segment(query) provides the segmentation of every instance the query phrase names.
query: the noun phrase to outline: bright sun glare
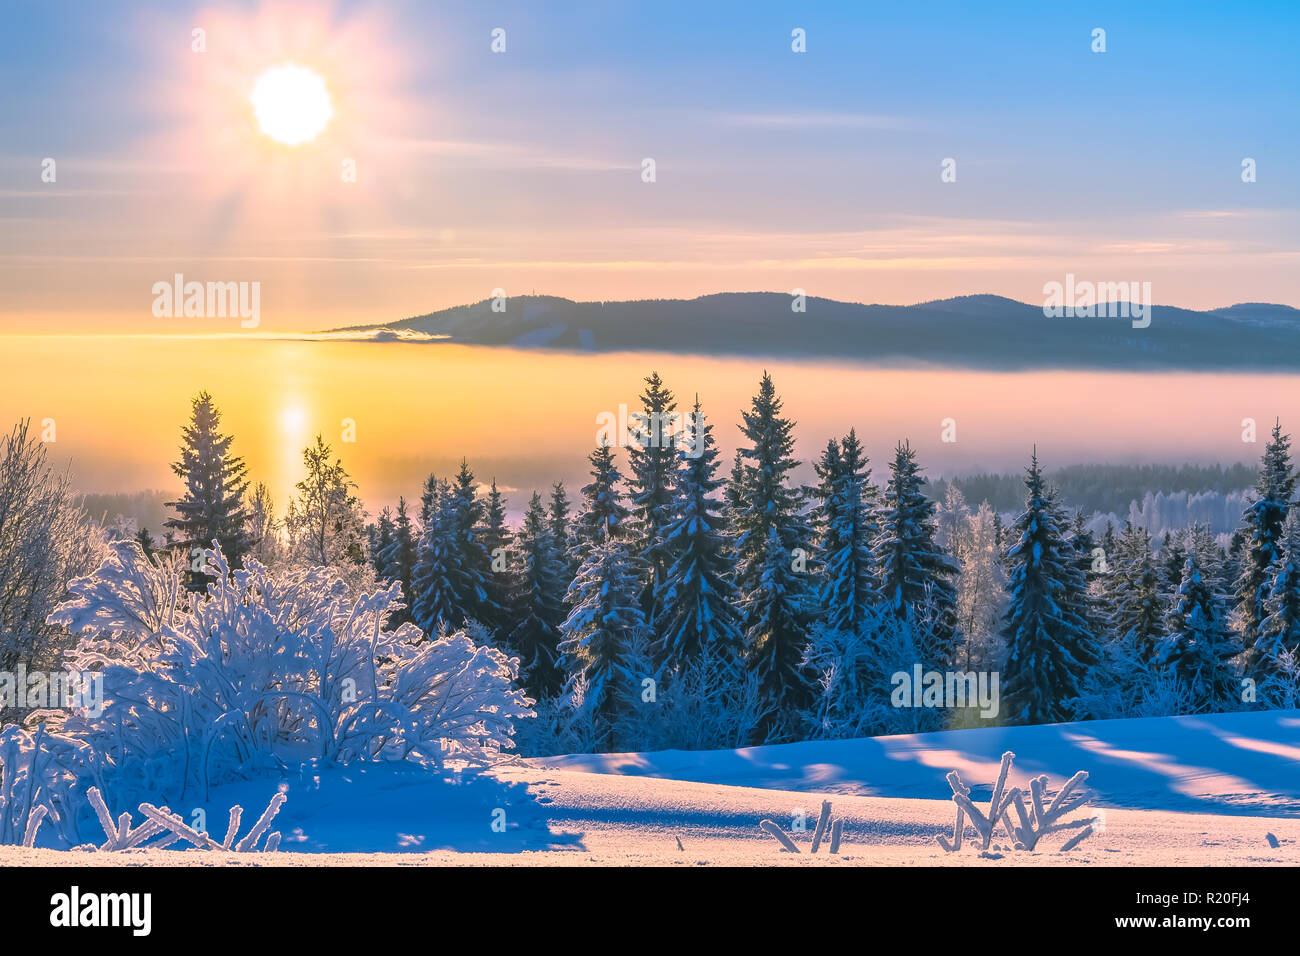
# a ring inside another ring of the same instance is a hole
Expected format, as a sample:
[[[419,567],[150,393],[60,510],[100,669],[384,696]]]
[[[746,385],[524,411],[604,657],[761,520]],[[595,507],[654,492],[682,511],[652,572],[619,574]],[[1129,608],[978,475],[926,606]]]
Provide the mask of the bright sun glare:
[[[306,415],[301,407],[291,405],[282,409],[280,416],[280,423],[284,430],[295,435],[302,430],[306,422]]]
[[[260,129],[273,139],[285,145],[296,146],[314,139],[324,128],[334,113],[328,90],[322,77],[310,69],[291,63],[287,63],[268,68],[257,80],[250,97]]]

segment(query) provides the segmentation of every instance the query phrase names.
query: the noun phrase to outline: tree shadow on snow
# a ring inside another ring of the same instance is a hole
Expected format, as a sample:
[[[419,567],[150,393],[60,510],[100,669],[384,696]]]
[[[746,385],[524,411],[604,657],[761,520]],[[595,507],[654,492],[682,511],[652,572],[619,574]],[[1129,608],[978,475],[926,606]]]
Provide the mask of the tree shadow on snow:
[[[526,783],[506,782],[488,773],[439,773],[411,764],[393,763],[309,770],[282,782],[265,778],[214,789],[206,809],[211,829],[224,831],[224,817],[233,803],[242,804],[245,818],[260,813],[277,788],[284,790],[287,800],[271,827],[282,832],[281,851],[324,853],[353,852],[425,852],[433,850],[509,853],[539,850],[582,849],[582,834],[551,832],[545,806],[539,803]]]

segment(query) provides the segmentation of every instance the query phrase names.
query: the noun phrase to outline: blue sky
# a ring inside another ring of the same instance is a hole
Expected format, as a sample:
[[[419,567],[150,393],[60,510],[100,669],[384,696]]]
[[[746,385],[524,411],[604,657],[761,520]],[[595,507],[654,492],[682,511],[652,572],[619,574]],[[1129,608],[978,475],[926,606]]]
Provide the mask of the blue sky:
[[[264,282],[272,326],[303,327],[418,312],[485,297],[495,287],[587,298],[630,298],[800,286],[815,294],[861,301],[910,302],[967,292],[996,292],[1032,302],[1045,282],[1064,275],[1152,281],[1158,302],[1203,308],[1260,298],[1300,306],[1298,4],[1039,4],[711,3],[262,3],[209,5],[50,2],[6,5],[0,46],[0,280],[10,292],[0,309],[0,328],[83,328],[92,312],[135,329],[149,326],[144,288],[176,271]],[[336,98],[336,120],[317,143],[277,152],[245,124],[246,92],[262,69],[288,57],[320,71]],[[335,172],[342,158],[356,159],[360,182],[341,185]],[[59,160],[58,183],[40,182],[42,158]],[[488,50],[493,27],[506,29],[506,53]],[[205,53],[189,50],[192,27],[207,30]],[[940,162],[956,159],[957,182],[940,183]],[[1241,182],[1242,158],[1257,161],[1258,182]],[[807,53],[790,51],[794,27],[807,31]],[[641,182],[640,162],[655,159],[656,182]],[[1096,27],[1106,30],[1106,53],[1089,49]]]

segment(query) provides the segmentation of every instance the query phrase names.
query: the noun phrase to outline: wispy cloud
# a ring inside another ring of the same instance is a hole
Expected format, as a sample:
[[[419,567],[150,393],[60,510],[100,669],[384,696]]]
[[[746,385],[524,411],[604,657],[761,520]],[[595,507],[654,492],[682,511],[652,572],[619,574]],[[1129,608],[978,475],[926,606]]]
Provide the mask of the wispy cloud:
[[[387,151],[435,156],[447,159],[461,158],[473,161],[476,167],[535,169],[559,169],[579,171],[611,171],[635,168],[639,159],[611,159],[607,157],[556,151],[533,144],[508,141],[489,141],[409,138],[386,140],[377,145]]]
[[[798,112],[794,113],[738,113],[722,114],[722,120],[729,125],[741,127],[779,129],[828,129],[843,128],[888,129],[898,130],[919,128],[916,122],[905,118],[883,115],[828,112]]]

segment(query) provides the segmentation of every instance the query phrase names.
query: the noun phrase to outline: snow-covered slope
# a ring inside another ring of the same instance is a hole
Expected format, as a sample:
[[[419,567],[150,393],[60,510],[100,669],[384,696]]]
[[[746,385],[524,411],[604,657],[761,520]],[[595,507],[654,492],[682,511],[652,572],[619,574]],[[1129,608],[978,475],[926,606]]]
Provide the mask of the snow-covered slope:
[[[1111,807],[1300,817],[1300,711],[1273,711],[1188,717],[1093,721],[1029,727],[1004,727],[749,748],[732,751],[578,755],[533,760],[532,764],[549,768],[676,779],[787,790],[898,797],[945,798],[951,796],[943,774],[957,768],[969,784],[990,783],[996,775],[1001,753],[1015,751],[1017,768],[1027,774],[1047,773],[1054,787],[1079,769],[1089,771],[1089,783]]]
[[[285,787],[288,801],[273,825],[285,834],[281,854],[242,856],[204,852],[155,851],[96,854],[0,847],[0,864],[318,865],[379,864],[410,865],[853,865],[910,864],[971,865],[1297,865],[1300,861],[1300,714],[1294,711],[995,729],[711,752],[554,757],[459,780],[401,764],[330,770],[314,777],[284,781],[264,779],[214,789],[204,809],[211,826],[220,826],[231,803],[261,807],[276,787]],[[1012,782],[1023,786],[1030,774],[1048,773],[1052,789],[1077,769],[1089,770],[1090,784],[1103,795],[1105,828],[1065,855],[1057,852],[1063,838],[1054,835],[1029,854],[996,844],[993,852],[944,853],[933,837],[951,829],[954,811],[943,774],[958,767],[978,804],[985,800],[1003,749],[1017,752]],[[841,854],[808,853],[813,820],[824,797],[845,825]],[[774,820],[793,837],[801,852],[789,855],[757,827],[762,819]],[[811,821],[804,832],[792,832],[800,814]]]

